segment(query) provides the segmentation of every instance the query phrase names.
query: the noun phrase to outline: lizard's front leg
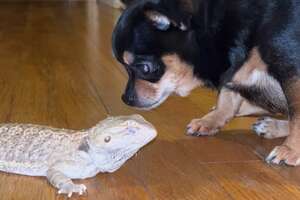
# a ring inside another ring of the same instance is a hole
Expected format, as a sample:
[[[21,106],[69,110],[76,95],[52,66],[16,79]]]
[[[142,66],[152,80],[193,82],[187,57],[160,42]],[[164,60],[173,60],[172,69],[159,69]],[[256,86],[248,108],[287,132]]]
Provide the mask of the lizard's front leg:
[[[81,195],[86,192],[86,186],[82,184],[74,184],[70,178],[65,175],[61,172],[55,169],[49,169],[47,172],[47,178],[50,183],[55,187],[58,189],[58,194],[67,194],[69,198],[70,197],[71,197],[73,193],[77,193],[80,195]]]
[[[74,184],[71,179],[70,177],[75,178],[83,178],[83,175],[82,177],[84,171],[85,165],[83,164],[79,161],[78,162],[72,161],[60,161],[55,164],[51,166],[47,172],[47,178],[50,183],[55,187],[58,189],[58,193],[61,194],[67,194],[69,198],[70,197],[71,197],[73,193],[77,193],[81,195],[86,192],[86,186],[82,184]],[[84,176],[88,176],[85,173]]]

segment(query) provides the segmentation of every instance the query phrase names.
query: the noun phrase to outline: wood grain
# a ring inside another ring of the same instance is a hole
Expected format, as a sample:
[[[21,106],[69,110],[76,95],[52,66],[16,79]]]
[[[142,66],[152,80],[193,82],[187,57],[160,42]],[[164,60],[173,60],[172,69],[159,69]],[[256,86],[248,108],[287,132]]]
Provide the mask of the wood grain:
[[[25,1],[21,3],[0,3],[0,106],[0,122],[23,122],[43,124],[59,127],[78,129],[90,127],[107,116],[136,113],[142,114],[157,127],[159,134],[157,140],[150,144],[114,174],[100,174],[94,178],[82,181],[88,188],[88,194],[82,197],[74,196],[73,199],[104,200],[155,200],[242,199],[300,199],[300,183],[299,168],[277,167],[269,166],[263,162],[263,158],[280,140],[269,141],[257,137],[248,129],[255,118],[243,118],[234,120],[217,137],[203,138],[193,138],[185,136],[185,126],[193,118],[203,116],[215,103],[216,93],[206,89],[198,89],[187,98],[172,97],[159,108],[149,112],[137,111],[124,105],[120,98],[126,83],[127,76],[123,69],[112,57],[110,40],[113,26],[120,12],[105,5],[90,1],[86,2],[37,2],[31,3]],[[19,176],[0,172],[0,200],[41,200],[66,199],[66,197],[58,196],[44,178]]]

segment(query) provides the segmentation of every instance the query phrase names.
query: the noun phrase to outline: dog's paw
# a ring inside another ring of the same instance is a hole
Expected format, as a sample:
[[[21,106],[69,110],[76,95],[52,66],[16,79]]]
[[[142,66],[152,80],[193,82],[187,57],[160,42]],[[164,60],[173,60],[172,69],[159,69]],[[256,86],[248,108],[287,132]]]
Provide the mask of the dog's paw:
[[[215,126],[215,123],[217,122],[208,121],[210,120],[200,119],[195,119],[191,121],[187,127],[187,135],[196,136],[212,136],[216,134],[220,131],[219,127]]]
[[[252,129],[258,136],[270,139],[274,138],[273,134],[274,130],[274,123],[272,119],[267,117],[268,118],[262,118],[258,119],[258,121],[252,125]]]
[[[288,127],[288,121],[282,120],[273,119],[269,117],[264,117],[266,118],[260,118],[252,127],[253,131],[259,136],[267,139],[271,139],[283,137],[287,136],[289,132]]]
[[[291,166],[299,166],[300,164],[300,153],[296,151],[285,145],[281,145],[274,148],[272,152],[270,153],[266,159],[266,162],[270,164],[277,164],[275,165],[285,164]]]
[[[81,184],[77,185],[79,184],[75,184],[71,183],[73,184],[65,184],[60,187],[58,191],[58,194],[64,194],[68,195],[69,199],[71,197],[73,193],[79,193],[77,194],[82,195],[87,192],[86,191],[87,189],[85,185]]]

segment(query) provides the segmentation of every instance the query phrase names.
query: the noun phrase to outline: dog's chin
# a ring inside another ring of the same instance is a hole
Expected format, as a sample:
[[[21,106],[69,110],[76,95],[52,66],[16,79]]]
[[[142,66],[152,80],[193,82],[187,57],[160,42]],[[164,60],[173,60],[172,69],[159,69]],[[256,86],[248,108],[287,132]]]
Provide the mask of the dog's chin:
[[[134,105],[134,108],[139,110],[148,111],[154,109],[158,107],[169,97],[171,93],[164,93],[164,94],[159,97],[161,98],[158,98],[158,100],[151,102],[146,102],[148,101],[143,102],[139,102],[135,107]]]

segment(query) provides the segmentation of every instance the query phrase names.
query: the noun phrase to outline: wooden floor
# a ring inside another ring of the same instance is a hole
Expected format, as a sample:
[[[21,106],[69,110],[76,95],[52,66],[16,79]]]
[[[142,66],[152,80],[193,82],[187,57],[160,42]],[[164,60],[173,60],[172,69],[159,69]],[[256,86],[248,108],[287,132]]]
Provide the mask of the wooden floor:
[[[126,80],[126,75],[123,70],[113,59],[110,45],[111,31],[119,12],[104,5],[91,2],[87,3],[21,3],[0,3],[0,122],[28,122],[75,129],[87,128],[109,115],[129,114],[138,112],[125,106],[120,99]],[[189,98],[172,97],[158,109],[150,112],[139,112],[157,127],[159,136],[157,140],[145,148],[116,173],[110,174],[100,174],[94,178],[82,181],[88,188],[88,194],[82,197],[74,196],[73,199],[105,200],[150,200],[158,199],[162,200],[231,199],[300,199],[300,168],[279,167],[269,166],[262,159],[280,140],[270,141],[256,137],[249,128],[254,119],[249,118],[237,119],[227,126],[218,136],[209,138],[194,138],[185,136],[185,126],[192,118],[199,117],[206,113],[214,103],[216,94],[207,90],[197,90]],[[51,187],[44,178],[27,177],[0,173],[0,200],[40,200],[67,199],[56,194],[56,190]]]

